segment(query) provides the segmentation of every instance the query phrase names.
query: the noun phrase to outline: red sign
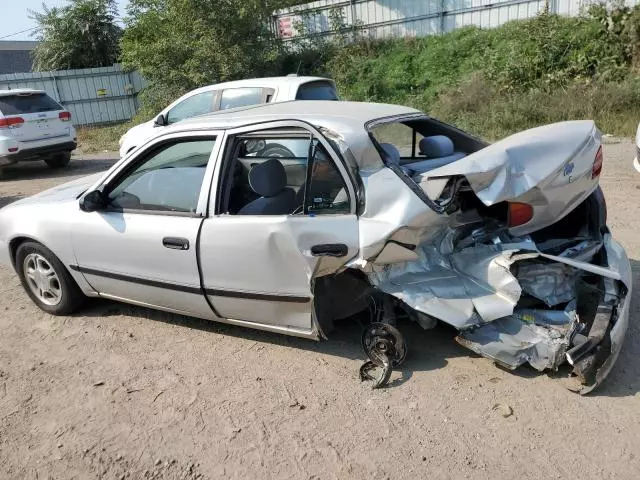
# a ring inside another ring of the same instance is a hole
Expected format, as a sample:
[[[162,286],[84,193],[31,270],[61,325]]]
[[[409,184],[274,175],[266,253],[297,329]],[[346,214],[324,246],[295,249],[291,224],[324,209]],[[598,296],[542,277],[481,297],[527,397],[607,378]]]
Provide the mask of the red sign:
[[[291,17],[282,17],[278,19],[278,29],[280,37],[285,38],[289,38],[293,36],[293,29],[292,24]]]

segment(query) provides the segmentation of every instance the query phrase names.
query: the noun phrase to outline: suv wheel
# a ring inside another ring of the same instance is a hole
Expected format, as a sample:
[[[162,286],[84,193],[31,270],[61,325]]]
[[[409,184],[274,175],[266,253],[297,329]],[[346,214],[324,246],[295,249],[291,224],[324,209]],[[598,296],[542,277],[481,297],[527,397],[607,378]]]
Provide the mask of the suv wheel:
[[[54,155],[45,159],[45,162],[52,168],[60,168],[64,167],[68,165],[71,159],[71,152],[66,152]]]
[[[85,297],[84,296],[67,270],[57,257],[47,248],[37,242],[25,242],[19,246],[16,255],[16,268],[24,289],[36,305],[44,311],[56,315],[66,315],[74,312],[80,307]]]

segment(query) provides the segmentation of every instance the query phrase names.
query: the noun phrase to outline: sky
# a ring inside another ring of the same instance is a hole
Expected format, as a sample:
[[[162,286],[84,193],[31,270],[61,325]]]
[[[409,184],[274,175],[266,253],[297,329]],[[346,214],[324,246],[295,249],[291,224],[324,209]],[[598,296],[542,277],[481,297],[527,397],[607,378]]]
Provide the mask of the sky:
[[[43,3],[50,7],[60,7],[68,4],[67,0],[0,0],[0,38],[19,32],[26,30],[31,29],[35,26],[35,22],[29,18],[29,10],[42,11],[42,5]],[[35,40],[31,35],[32,31],[28,31],[4,38],[4,40]],[[116,0],[119,3],[121,16],[125,14],[124,9],[128,0]]]

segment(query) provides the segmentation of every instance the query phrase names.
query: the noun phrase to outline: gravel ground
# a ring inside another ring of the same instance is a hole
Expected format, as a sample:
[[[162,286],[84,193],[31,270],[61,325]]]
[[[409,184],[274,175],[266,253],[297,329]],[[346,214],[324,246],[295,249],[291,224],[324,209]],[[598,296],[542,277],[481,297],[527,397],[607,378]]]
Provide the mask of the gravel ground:
[[[388,388],[374,392],[356,378],[362,359],[358,326],[343,324],[329,342],[318,343],[223,325],[104,301],[92,301],[82,313],[72,317],[54,317],[37,310],[23,291],[13,271],[0,266],[0,479],[116,479],[275,478],[279,479],[522,478],[637,478],[640,471],[640,327],[636,321],[640,304],[637,293],[632,301],[630,329],[620,358],[606,383],[589,397],[582,397],[564,388],[565,370],[553,375],[539,374],[528,367],[511,374],[454,343],[454,330],[442,327],[427,332],[412,324],[402,324],[411,354]],[[640,175],[632,169],[633,145],[627,141],[606,145],[602,183],[609,205],[609,224],[631,258],[636,285],[640,275],[640,240],[638,233]],[[76,158],[65,171],[53,172],[41,163],[19,165],[7,171],[0,183],[0,206],[81,175],[106,169],[115,159],[110,155]]]

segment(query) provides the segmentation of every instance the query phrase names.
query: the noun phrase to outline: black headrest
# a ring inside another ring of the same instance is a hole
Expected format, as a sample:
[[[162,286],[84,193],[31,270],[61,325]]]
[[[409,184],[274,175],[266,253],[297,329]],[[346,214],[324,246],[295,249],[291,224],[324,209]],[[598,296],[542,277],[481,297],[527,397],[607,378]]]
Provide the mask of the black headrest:
[[[282,191],[286,186],[287,179],[285,169],[278,159],[272,158],[264,162],[253,166],[249,173],[249,183],[252,189],[259,195],[266,197],[270,197],[275,195]]]

